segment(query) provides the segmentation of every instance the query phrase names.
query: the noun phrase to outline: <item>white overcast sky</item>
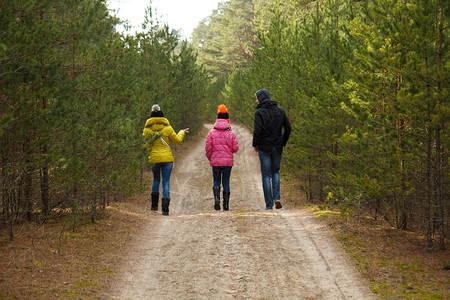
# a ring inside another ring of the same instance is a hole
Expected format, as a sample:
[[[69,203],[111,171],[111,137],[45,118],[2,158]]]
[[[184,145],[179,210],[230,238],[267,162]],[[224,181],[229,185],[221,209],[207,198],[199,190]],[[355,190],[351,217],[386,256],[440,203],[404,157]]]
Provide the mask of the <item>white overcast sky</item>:
[[[193,30],[198,24],[202,20],[212,14],[212,10],[216,9],[220,0],[152,0],[152,7],[156,9],[156,13],[157,19],[164,23],[168,24],[170,28],[180,30],[183,38],[189,39]],[[114,9],[117,16],[123,20],[128,20],[131,26],[133,27],[130,33],[133,34],[141,29],[141,25],[144,20],[145,8],[149,6],[150,0],[107,0],[108,9]]]

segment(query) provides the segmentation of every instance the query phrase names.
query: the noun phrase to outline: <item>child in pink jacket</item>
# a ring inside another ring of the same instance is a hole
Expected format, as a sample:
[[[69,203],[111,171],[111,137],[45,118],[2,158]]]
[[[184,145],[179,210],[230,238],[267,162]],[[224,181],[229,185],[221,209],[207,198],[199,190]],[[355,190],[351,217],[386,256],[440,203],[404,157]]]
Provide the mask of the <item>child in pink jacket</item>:
[[[208,134],[205,147],[206,155],[212,167],[213,177],[213,190],[215,203],[214,208],[216,210],[220,210],[220,188],[221,182],[223,187],[223,211],[229,211],[230,187],[230,176],[233,163],[233,154],[239,150],[238,142],[235,134],[232,130],[229,124],[229,117],[227,109],[225,105],[222,104],[218,106],[218,117],[213,128]]]

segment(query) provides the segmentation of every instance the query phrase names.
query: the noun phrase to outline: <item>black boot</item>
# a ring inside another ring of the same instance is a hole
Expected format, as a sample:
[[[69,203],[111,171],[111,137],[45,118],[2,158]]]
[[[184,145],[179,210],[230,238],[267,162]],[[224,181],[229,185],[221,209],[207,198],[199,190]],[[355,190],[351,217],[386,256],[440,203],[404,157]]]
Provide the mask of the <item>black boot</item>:
[[[225,192],[224,190],[223,195],[223,209],[224,211],[228,211],[229,210],[229,206],[230,192]]]
[[[162,197],[162,215],[169,215],[169,210],[170,198],[166,197]]]
[[[151,210],[156,211],[158,210],[159,194],[159,192],[152,192],[151,195]]]
[[[214,207],[215,210],[220,210],[220,187],[213,187],[214,197],[215,202]]]

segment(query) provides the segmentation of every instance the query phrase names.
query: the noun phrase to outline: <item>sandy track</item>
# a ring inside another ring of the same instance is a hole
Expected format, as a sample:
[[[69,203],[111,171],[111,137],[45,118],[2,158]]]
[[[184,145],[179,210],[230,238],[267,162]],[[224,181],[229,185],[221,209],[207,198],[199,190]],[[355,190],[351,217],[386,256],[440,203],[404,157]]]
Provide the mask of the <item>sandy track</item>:
[[[152,216],[130,248],[115,286],[111,288],[108,298],[125,299],[373,299],[373,295],[360,279],[340,246],[326,229],[307,211],[295,208],[286,201],[282,210],[265,211],[258,158],[251,146],[251,135],[245,128],[233,125],[241,149],[235,156],[235,163],[231,175],[231,189],[230,212],[213,210],[212,173],[204,153],[204,139],[176,163],[172,176],[170,216],[162,216],[148,210]]]

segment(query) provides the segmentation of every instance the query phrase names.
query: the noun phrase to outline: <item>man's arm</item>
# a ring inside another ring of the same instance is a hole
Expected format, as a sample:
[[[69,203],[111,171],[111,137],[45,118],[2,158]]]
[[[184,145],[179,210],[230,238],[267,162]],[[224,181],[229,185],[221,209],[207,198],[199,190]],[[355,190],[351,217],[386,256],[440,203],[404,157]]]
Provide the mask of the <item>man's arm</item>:
[[[252,146],[254,147],[258,147],[261,135],[261,133],[263,125],[262,118],[261,114],[258,113],[258,110],[255,114],[254,124],[253,139]]]
[[[288,140],[291,132],[291,126],[289,120],[283,110],[284,119],[283,128],[284,126],[283,139],[283,146],[286,146]]]

